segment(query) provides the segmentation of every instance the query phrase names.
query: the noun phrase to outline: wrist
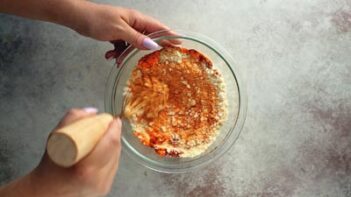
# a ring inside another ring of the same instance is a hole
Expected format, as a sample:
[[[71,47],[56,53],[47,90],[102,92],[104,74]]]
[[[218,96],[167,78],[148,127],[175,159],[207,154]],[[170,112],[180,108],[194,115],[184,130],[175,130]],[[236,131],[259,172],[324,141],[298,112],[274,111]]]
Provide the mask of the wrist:
[[[78,196],[91,197],[96,197],[96,195],[91,195],[95,192],[89,190],[89,188],[86,188],[82,182],[76,180],[73,175],[71,170],[57,170],[61,168],[50,162],[43,164],[41,164],[36,168],[32,172],[26,176],[26,183],[28,190],[25,190],[31,195],[27,195],[27,193],[22,193],[24,194],[20,196],[37,197],[45,197],[49,196],[66,197]]]
[[[25,196],[36,197],[58,196],[62,197],[65,196],[70,196],[67,194],[74,194],[74,192],[70,192],[71,188],[70,189],[71,185],[69,184],[70,180],[66,180],[65,184],[58,175],[54,173],[52,174],[48,171],[39,168],[44,168],[39,166],[38,166],[31,172],[25,177],[28,189],[27,192],[31,195],[27,195]]]
[[[86,28],[87,20],[86,14],[90,12],[95,5],[95,3],[83,0],[56,0],[51,3],[52,4],[47,6],[48,20],[50,22],[56,23],[65,26],[74,30],[78,32],[82,32],[82,29]]]
[[[58,196],[66,196],[65,194],[65,190],[67,189],[64,184],[58,184],[61,182],[57,176],[52,176],[46,172],[43,173],[37,166],[36,168],[23,178],[24,186],[26,192],[21,196],[37,197]],[[69,182],[69,180],[66,181]]]

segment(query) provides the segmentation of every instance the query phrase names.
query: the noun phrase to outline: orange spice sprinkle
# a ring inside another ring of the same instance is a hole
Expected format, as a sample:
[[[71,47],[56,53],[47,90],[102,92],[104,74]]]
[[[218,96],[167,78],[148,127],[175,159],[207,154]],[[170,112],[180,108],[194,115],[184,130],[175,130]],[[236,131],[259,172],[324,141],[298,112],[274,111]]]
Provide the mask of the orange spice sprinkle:
[[[216,128],[221,118],[221,99],[219,95],[219,87],[214,83],[212,79],[220,77],[218,72],[212,68],[212,64],[210,60],[197,51],[176,47],[167,47],[147,55],[140,59],[137,66],[132,72],[128,87],[129,92],[128,96],[131,101],[142,99],[147,104],[141,111],[134,116],[133,123],[145,125],[145,131],[135,131],[134,133],[144,145],[154,148],[157,154],[164,156],[178,157],[183,153],[176,150],[177,147],[187,149],[206,143],[210,142],[211,137],[215,136]],[[175,150],[167,150],[161,145],[175,146]]]

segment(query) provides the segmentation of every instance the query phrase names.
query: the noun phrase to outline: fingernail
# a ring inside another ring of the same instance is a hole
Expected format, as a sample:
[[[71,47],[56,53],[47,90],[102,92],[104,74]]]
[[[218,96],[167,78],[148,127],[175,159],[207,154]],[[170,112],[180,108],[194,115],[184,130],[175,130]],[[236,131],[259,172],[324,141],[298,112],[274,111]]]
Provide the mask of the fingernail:
[[[84,111],[88,113],[97,113],[98,111],[98,109],[94,107],[87,107],[83,108]]]
[[[110,60],[112,60],[115,56],[115,51],[113,50],[109,50],[111,51],[107,51],[105,54],[105,59]]]
[[[157,50],[161,48],[158,44],[151,39],[147,37],[143,40],[143,46],[148,49],[153,50]]]

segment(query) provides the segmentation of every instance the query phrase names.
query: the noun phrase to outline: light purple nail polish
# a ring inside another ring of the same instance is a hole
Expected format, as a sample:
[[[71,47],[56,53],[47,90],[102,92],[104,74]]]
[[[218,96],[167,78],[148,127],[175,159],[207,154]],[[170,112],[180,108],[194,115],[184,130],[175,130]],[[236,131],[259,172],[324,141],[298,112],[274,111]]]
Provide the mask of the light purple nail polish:
[[[158,44],[151,39],[149,38],[145,38],[143,41],[143,46],[148,49],[153,50],[157,50],[161,48]]]
[[[98,111],[98,109],[94,107],[87,107],[83,108],[84,111],[88,113],[97,113]]]

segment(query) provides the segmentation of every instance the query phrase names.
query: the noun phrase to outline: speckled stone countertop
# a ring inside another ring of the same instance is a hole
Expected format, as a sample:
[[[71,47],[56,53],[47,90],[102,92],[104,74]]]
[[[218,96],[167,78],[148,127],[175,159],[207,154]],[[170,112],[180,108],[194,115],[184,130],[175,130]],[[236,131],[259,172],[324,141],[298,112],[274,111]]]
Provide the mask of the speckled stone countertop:
[[[161,174],[148,170],[122,154],[120,168],[110,196],[168,196],[172,197],[185,196],[330,196],[351,197],[351,0],[287,1],[272,0],[178,1],[131,1],[123,0],[109,3],[137,9],[156,18],[174,28],[198,32],[214,39],[229,51],[240,68],[247,83],[248,97],[248,112],[245,125],[238,141],[222,158],[206,167],[190,173],[173,175]],[[33,21],[0,14],[0,183],[4,183],[24,174],[37,165],[44,149],[47,135],[67,109],[71,107],[96,106],[103,110],[104,89],[106,78],[114,63],[103,60],[104,52],[112,47],[108,43],[98,42],[78,35],[69,29],[48,23]]]

